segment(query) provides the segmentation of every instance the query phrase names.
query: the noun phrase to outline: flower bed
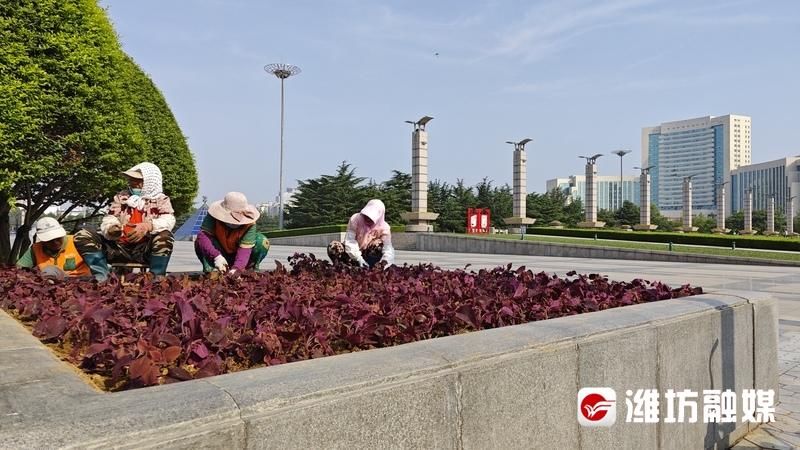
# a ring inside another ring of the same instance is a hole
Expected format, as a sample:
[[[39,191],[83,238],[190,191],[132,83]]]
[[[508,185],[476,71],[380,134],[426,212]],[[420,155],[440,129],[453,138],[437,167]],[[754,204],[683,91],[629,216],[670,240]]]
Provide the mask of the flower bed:
[[[0,271],[0,306],[31,326],[34,334],[88,374],[102,376],[108,389],[116,390],[200,378],[263,365],[271,365],[393,345],[454,334],[702,293],[702,289],[684,286],[675,290],[661,283],[638,280],[612,283],[604,276],[567,274],[566,278],[509,267],[478,271],[444,270],[429,265],[409,266],[367,271],[331,265],[312,256],[298,255],[290,259],[289,269],[280,264],[270,273],[248,273],[215,279],[190,280],[187,276],[172,276],[155,282],[148,276],[128,277],[130,283],[120,284],[114,277],[106,284],[74,280],[62,281],[44,280],[34,273],[12,269]]]

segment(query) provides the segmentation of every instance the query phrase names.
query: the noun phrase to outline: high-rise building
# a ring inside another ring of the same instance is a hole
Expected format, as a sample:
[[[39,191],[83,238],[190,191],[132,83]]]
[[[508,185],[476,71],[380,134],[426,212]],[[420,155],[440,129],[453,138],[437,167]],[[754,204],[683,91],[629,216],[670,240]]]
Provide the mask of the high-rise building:
[[[729,190],[731,197],[731,205],[732,213],[744,209],[744,199],[748,189],[752,189],[753,210],[766,210],[770,197],[774,196],[776,209],[785,212],[786,203],[790,197],[795,197],[793,201],[794,211],[800,210],[800,156],[783,158],[776,160],[745,166],[731,172],[731,181]]]
[[[616,199],[618,195],[620,178],[617,174],[612,176],[596,176],[597,206],[598,210],[612,210],[616,208]],[[565,191],[568,195],[570,200],[581,199],[585,206],[586,186],[586,179],[585,175],[575,175],[565,178],[557,178],[546,181],[546,186],[548,193],[556,188]],[[638,206],[640,201],[639,176],[623,176],[622,189],[622,201],[631,201]]]
[[[718,184],[730,180],[730,171],[751,164],[751,117],[738,115],[710,116],[664,123],[658,126],[642,128],[642,167],[654,166],[650,171],[651,177],[652,200],[666,216],[679,217],[682,209],[682,183],[684,177],[693,176],[693,213],[715,214]],[[727,202],[730,205],[730,193],[726,192]]]

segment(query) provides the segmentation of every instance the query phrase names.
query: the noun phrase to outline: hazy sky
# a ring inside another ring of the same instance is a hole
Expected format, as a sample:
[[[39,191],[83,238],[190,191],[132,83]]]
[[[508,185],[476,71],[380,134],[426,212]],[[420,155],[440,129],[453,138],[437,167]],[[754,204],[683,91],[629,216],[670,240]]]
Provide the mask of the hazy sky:
[[[243,190],[254,203],[275,198],[278,188],[280,81],[262,71],[266,63],[283,62],[299,65],[304,72],[287,81],[285,183],[333,172],[340,161],[352,162],[359,174],[383,182],[394,169],[410,172],[410,126],[403,121],[429,115],[435,118],[429,125],[429,176],[451,182],[461,177],[471,185],[486,176],[500,184],[512,182],[512,148],[503,142],[528,137],[528,191],[544,191],[546,179],[583,172],[579,154],[608,153],[621,147],[635,150],[624,159],[627,175],[639,164],[641,127],[668,121],[708,115],[741,114],[753,116],[753,163],[800,153],[797,132],[800,107],[800,0],[707,1],[679,0],[414,1],[322,0],[104,0],[126,51],[148,72],[167,98],[195,154],[200,172],[200,193],[216,199],[229,190]],[[618,174],[618,157],[609,155],[599,160],[600,174]]]

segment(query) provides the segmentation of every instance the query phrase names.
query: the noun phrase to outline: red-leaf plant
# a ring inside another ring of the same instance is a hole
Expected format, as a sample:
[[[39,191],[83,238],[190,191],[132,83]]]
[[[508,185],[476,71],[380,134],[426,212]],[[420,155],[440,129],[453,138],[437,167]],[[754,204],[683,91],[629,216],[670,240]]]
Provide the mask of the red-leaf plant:
[[[237,274],[216,279],[191,280],[185,276],[173,276],[154,281],[148,276],[132,276],[125,285],[112,277],[106,284],[75,280],[60,281],[46,280],[32,272],[10,269],[0,271],[0,306],[33,326],[33,333],[45,342],[56,345],[68,360],[88,372],[106,378],[108,388],[123,389],[211,376],[260,365],[272,365],[341,353],[402,344],[414,341],[702,293],[701,289],[686,285],[674,290],[665,284],[637,279],[630,282],[613,282],[600,275],[578,275],[572,271],[564,278],[510,266],[488,270],[443,270],[430,264],[369,270],[337,266],[308,255],[295,255],[289,259],[290,270],[279,263],[273,272]]]

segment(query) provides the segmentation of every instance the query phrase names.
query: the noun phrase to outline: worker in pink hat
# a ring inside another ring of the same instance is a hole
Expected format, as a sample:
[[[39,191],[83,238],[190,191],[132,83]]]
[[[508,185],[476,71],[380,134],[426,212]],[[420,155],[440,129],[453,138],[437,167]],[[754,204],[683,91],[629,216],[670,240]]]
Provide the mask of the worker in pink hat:
[[[394,264],[394,251],[391,241],[391,233],[389,224],[385,220],[385,205],[381,200],[372,198],[360,212],[355,214],[350,218],[344,242],[334,241],[329,244],[327,251],[329,257],[333,263],[342,263],[360,266],[366,268],[372,267],[382,261],[389,265]]]

